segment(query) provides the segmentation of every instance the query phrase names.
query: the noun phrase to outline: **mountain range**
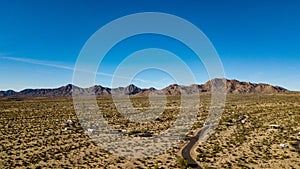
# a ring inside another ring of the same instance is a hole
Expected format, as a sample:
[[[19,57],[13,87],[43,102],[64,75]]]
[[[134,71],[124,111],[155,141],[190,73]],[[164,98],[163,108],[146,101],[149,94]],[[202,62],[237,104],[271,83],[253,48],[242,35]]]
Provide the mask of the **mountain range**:
[[[84,93],[93,94],[97,96],[108,96],[114,93],[124,95],[130,95],[145,96],[152,92],[157,94],[176,95],[180,95],[182,91],[192,94],[198,91],[202,93],[208,93],[212,91],[211,82],[214,81],[218,84],[223,80],[227,81],[226,82],[226,89],[227,93],[238,94],[264,94],[283,93],[289,91],[282,87],[277,86],[273,86],[268,84],[259,83],[259,84],[248,82],[241,82],[237,80],[219,79],[213,79],[203,84],[199,85],[195,84],[189,86],[185,86],[174,84],[168,86],[160,90],[153,88],[142,89],[132,84],[126,87],[110,88],[97,85],[87,88],[82,88],[75,86],[71,84],[57,88],[51,89],[26,89],[18,92],[11,90],[4,91],[0,91],[0,97],[68,97],[72,96],[72,92],[76,92],[78,94]]]

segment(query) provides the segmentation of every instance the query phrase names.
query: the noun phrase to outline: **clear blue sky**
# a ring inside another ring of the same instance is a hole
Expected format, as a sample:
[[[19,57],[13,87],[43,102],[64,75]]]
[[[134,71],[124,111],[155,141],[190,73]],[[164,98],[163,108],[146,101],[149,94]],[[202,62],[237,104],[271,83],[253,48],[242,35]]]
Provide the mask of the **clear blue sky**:
[[[300,1],[282,0],[244,0],[211,1],[145,0],[125,0],[87,1],[69,0],[29,1],[1,0],[0,5],[0,90],[12,89],[17,91],[27,88],[47,88],[58,87],[72,82],[73,69],[80,50],[91,35],[100,28],[109,22],[125,15],[141,12],[160,12],[169,13],[184,18],[197,26],[204,32],[214,45],[222,61],[227,78],[244,81],[268,83],[285,87],[291,90],[300,90]],[[208,77],[203,66],[195,61],[192,53],[183,44],[166,37],[154,35],[141,35],[124,40],[112,49],[101,64],[99,72],[113,74],[115,68],[125,57],[134,51],[153,47],[165,49],[177,54],[195,71],[195,75],[198,83],[203,83],[207,81]],[[140,87],[147,87],[152,86],[160,88],[174,82],[166,73],[155,70],[149,70],[139,74],[133,82]],[[96,79],[96,83],[105,86],[109,86],[110,77],[99,74]]]

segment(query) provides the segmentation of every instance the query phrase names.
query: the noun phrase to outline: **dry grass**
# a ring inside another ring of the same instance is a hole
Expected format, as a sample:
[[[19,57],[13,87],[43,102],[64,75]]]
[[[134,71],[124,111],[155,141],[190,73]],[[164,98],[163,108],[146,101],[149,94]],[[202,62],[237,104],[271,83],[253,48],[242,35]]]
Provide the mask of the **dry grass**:
[[[93,143],[80,127],[74,112],[72,100],[65,98],[58,99],[24,99],[17,101],[4,99],[0,100],[0,168],[179,168],[177,153],[180,149],[180,145],[159,156],[143,159],[132,159],[116,156],[105,151]],[[220,125],[214,135],[203,145],[198,148],[199,153],[198,158],[203,167],[232,168],[299,168],[300,154],[292,148],[291,144],[300,138],[297,134],[300,130],[300,95],[294,94],[286,94],[282,95],[229,95],[222,123],[226,123],[230,119],[235,119],[242,115],[248,115],[245,124],[237,123],[232,126]],[[136,130],[147,130],[157,134],[167,129],[174,122],[180,106],[180,97],[169,97],[165,111],[160,117],[163,121],[155,121],[150,123],[138,124],[120,116],[110,98],[99,98],[98,103],[101,111],[106,115],[105,119],[117,129],[125,129],[129,132]],[[202,96],[198,122],[195,123],[194,128],[202,127],[209,109],[209,96]],[[149,99],[140,97],[131,98],[135,107],[141,110],[147,110],[149,105]],[[75,120],[75,124],[71,130],[66,130],[60,125],[69,119]],[[280,124],[280,129],[272,129],[267,126],[271,124]],[[278,147],[281,142],[287,144],[289,148]]]
[[[288,94],[283,95],[249,95],[245,96],[239,95],[229,95],[225,112],[221,123],[226,124],[227,121],[231,119],[238,119],[239,116],[246,115],[249,117],[245,120],[245,124],[238,122],[232,126],[220,125],[217,129],[216,133],[203,145],[199,146],[197,151],[199,152],[197,160],[201,162],[202,167],[231,168],[300,168],[300,154],[291,145],[300,139],[298,133],[300,130],[299,122],[300,122],[300,94]],[[269,126],[271,124],[278,124],[280,127],[276,129]],[[286,144],[288,148],[279,147],[281,143]]]

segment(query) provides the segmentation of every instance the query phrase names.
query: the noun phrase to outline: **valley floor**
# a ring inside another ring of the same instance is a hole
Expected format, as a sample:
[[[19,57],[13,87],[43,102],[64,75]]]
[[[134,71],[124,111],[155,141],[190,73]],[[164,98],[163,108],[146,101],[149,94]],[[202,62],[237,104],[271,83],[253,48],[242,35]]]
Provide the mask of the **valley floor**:
[[[16,99],[0,98],[0,168],[179,168],[185,165],[177,154],[186,141],[182,141],[172,149],[161,155],[140,159],[132,159],[124,157],[119,157],[103,150],[93,142],[80,126],[74,110],[72,99],[68,98],[54,98],[50,99],[40,98],[20,98]],[[203,144],[199,145],[196,151],[197,160],[202,168],[300,168],[300,159],[299,146],[296,142],[300,140],[300,94],[295,93],[267,95],[228,95],[224,113],[215,133]],[[176,96],[167,98],[166,109],[157,121],[143,124],[137,124],[119,115],[117,110],[111,98],[97,98],[100,111],[104,112],[105,118],[115,129],[126,130],[126,137],[134,137],[135,133],[149,131],[154,135],[161,133],[174,123],[180,104],[180,97]],[[209,95],[201,95],[199,112],[197,121],[192,129],[202,128],[209,110],[210,100]],[[147,110],[150,103],[147,97],[134,97],[130,99],[137,109],[143,111]],[[64,124],[69,120],[74,123],[70,126],[65,128]]]

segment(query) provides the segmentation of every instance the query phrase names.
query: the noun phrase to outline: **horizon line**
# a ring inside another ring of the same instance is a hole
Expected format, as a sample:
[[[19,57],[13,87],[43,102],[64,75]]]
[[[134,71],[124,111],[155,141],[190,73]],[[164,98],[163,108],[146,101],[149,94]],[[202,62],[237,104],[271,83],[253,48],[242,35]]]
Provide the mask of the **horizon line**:
[[[148,87],[140,87],[133,83],[129,84],[126,86],[110,87],[99,84],[96,84],[92,86],[88,87],[83,87],[77,86],[71,83],[66,84],[66,85],[62,85],[55,87],[38,87],[32,88],[30,87],[19,90],[15,90],[11,89],[4,90],[0,89],[0,92],[12,91],[16,92],[20,92],[26,90],[30,90],[49,89],[58,89],[62,87],[68,86],[68,85],[72,85],[72,87],[77,87],[83,89],[92,88],[90,87],[99,86],[106,88],[112,89],[123,88],[127,87],[131,85],[133,85],[141,89],[148,89],[153,88],[157,90],[161,90],[166,88],[172,85],[176,85],[186,87],[194,85],[203,85],[207,83],[212,80],[217,79],[225,79],[229,81],[235,81],[247,83],[256,84],[258,85],[261,84],[269,85],[275,87],[279,87],[285,89],[289,91],[296,92],[300,92],[300,91],[296,90],[291,90],[281,86],[275,85],[270,84],[261,82],[251,82],[241,81],[236,79],[222,78],[214,78],[209,80],[208,80],[204,83],[195,83],[193,84],[185,85],[174,83],[169,84],[162,88]]]

